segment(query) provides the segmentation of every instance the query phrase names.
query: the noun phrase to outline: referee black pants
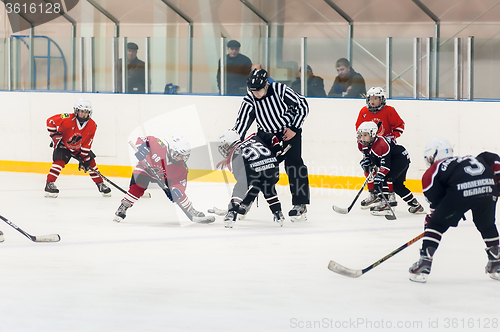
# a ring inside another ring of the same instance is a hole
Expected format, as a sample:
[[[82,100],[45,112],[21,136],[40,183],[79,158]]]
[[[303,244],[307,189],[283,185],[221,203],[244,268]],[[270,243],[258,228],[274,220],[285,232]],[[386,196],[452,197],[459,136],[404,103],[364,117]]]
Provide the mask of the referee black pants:
[[[304,163],[301,155],[302,153],[302,138],[301,131],[298,131],[292,139],[288,141],[284,141],[284,147],[291,145],[290,150],[284,155],[285,169],[289,179],[289,185],[292,198],[292,205],[306,204],[310,204],[310,195],[308,175],[308,171],[307,167]],[[266,142],[265,138],[267,134],[260,130],[256,134]],[[283,138],[283,133],[277,133],[276,135],[281,141]]]

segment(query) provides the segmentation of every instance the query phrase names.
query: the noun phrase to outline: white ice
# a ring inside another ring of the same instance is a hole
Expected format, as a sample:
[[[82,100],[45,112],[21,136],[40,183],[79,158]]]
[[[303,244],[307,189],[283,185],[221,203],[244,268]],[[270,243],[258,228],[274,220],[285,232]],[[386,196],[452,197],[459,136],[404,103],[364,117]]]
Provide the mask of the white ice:
[[[34,243],[2,221],[0,225],[6,240],[0,244],[0,331],[142,331],[279,331],[346,330],[459,331],[498,330],[500,316],[499,303],[500,283],[489,278],[483,271],[487,261],[483,242],[468,213],[467,220],[445,234],[435,257],[431,274],[426,285],[408,281],[408,268],[418,259],[419,241],[357,279],[348,278],[329,271],[327,265],[331,259],[350,268],[363,269],[423,232],[423,215],[410,215],[400,199],[395,222],[359,209],[359,201],[348,216],[332,211],[332,204],[347,208],[355,195],[355,191],[313,189],[307,221],[292,223],[288,218],[282,228],[274,223],[266,202],[261,198],[258,207],[254,206],[245,220],[237,221],[233,229],[224,229],[222,216],[210,225],[191,224],[179,219],[174,206],[159,189],[152,189],[152,199],[141,199],[129,212],[122,224],[111,221],[123,195],[113,187],[112,198],[101,197],[89,176],[62,176],[56,181],[61,193],[57,199],[43,198],[45,175],[1,172],[0,213],[32,235],[58,233],[62,237],[60,243]],[[190,182],[187,191],[196,208],[205,211],[213,206],[225,208],[229,194],[227,184]],[[278,187],[285,215],[292,205],[287,187]],[[112,178],[119,185],[128,190],[128,178]],[[423,204],[423,195],[416,195]]]

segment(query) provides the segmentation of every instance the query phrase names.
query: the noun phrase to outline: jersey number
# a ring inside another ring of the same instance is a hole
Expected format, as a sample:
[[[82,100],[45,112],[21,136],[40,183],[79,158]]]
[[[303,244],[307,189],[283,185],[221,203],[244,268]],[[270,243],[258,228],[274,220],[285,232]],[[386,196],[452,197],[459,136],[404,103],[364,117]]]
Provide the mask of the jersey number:
[[[257,141],[256,143],[254,143],[250,146],[245,147],[242,151],[242,156],[249,161],[253,161],[258,159],[261,155],[266,157],[271,155],[271,151],[266,147]]]
[[[456,159],[460,163],[463,161],[468,160],[470,164],[470,166],[468,166],[464,167],[464,171],[468,174],[472,176],[476,176],[480,175],[484,172],[485,168],[485,166],[481,163],[474,157],[470,156],[466,157]]]

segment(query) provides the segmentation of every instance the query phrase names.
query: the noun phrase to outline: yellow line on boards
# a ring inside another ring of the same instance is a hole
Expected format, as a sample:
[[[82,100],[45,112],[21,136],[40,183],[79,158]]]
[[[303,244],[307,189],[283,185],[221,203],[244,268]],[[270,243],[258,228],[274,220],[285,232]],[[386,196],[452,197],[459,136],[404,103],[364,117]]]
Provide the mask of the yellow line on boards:
[[[365,179],[362,177],[336,176],[324,175],[309,175],[309,186],[315,188],[325,188],[359,190]],[[37,162],[7,161],[0,161],[0,171],[11,172],[19,172],[48,174],[52,164],[48,162]],[[226,177],[230,183],[236,183],[229,171],[189,169],[188,181],[209,182],[224,183]],[[107,165],[97,165],[103,175],[107,177],[131,177],[133,166]],[[78,171],[78,164],[74,163],[70,163],[61,171],[61,175],[87,175],[82,171]],[[421,180],[408,179],[405,183],[409,190],[415,193],[422,193]],[[288,178],[286,174],[280,173],[279,185],[288,185]]]

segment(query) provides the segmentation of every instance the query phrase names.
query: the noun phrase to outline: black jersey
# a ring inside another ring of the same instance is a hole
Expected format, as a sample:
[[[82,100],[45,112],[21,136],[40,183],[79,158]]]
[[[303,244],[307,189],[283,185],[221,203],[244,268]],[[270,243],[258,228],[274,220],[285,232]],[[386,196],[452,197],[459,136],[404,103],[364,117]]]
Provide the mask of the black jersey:
[[[257,120],[257,128],[267,133],[281,133],[284,129],[289,128],[296,132],[301,129],[304,121],[309,111],[309,107],[305,97],[297,93],[282,83],[274,82],[268,85],[267,95],[260,99],[256,99],[250,90],[245,97],[244,96],[234,128],[243,138],[254,120]]]
[[[460,200],[484,196],[498,196],[498,190],[495,184],[494,175],[492,169],[487,167],[474,156],[467,156],[463,157],[450,157],[439,161],[433,164],[424,174],[422,178],[422,185],[424,194],[426,198],[430,203],[431,209],[435,209],[446,195],[455,195],[457,200],[456,204],[460,206]]]
[[[279,167],[279,163],[275,155],[267,145],[257,135],[253,134],[246,139],[235,148],[232,154],[230,168],[238,181],[237,173],[244,171],[248,174],[262,172],[268,169],[273,169]]]
[[[373,165],[377,166],[380,169],[377,171],[386,177],[393,167],[393,163],[405,163],[405,164],[409,163],[409,156],[407,150],[402,146],[395,143],[392,139],[385,137],[377,136],[369,148],[365,147],[358,143],[358,148],[362,151],[365,156],[369,158]]]

